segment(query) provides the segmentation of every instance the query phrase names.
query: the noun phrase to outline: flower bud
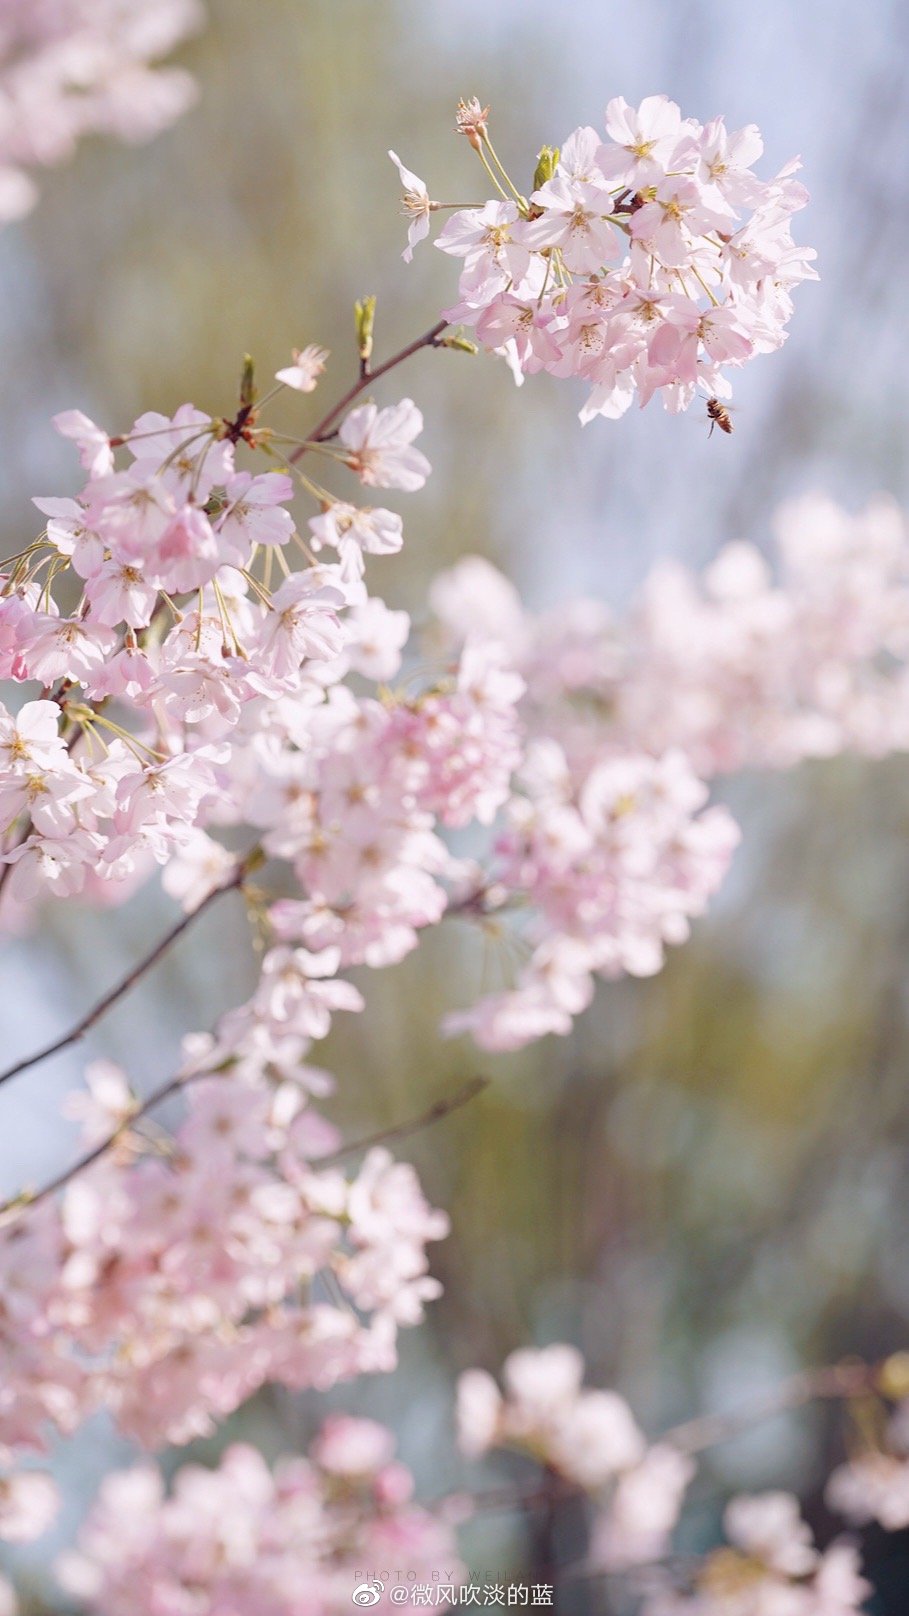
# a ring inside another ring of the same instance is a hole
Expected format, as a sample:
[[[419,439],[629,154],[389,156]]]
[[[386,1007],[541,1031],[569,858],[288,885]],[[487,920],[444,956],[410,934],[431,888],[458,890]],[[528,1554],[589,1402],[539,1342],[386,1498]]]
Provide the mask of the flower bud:
[[[365,362],[372,358],[374,323],[377,299],[373,294],[355,302],[355,322],[359,359]]]
[[[538,190],[552,179],[559,160],[560,152],[558,147],[554,148],[546,145],[539,152],[534,173],[532,189]]]
[[[443,335],[438,338],[435,345],[463,352],[475,356],[479,350],[477,344],[459,332]]]
[[[254,361],[248,353],[244,358],[241,374],[239,394],[241,407],[250,409],[256,398],[256,391],[254,379]]]

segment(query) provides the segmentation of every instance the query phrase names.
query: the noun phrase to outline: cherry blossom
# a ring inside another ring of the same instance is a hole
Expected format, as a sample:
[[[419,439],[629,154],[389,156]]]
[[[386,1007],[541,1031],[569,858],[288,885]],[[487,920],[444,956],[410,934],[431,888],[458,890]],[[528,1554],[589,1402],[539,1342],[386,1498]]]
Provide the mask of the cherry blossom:
[[[826,1495],[829,1505],[853,1524],[862,1525],[875,1519],[888,1531],[903,1530],[909,1523],[909,1458],[873,1451],[858,1455],[834,1471],[827,1484]]]
[[[53,424],[61,435],[74,441],[79,451],[81,463],[94,479],[107,475],[114,470],[114,456],[108,435],[80,410],[69,410],[57,414],[53,419]],[[71,505],[71,510],[79,509]]]
[[[688,934],[690,916],[700,913],[725,871],[739,835],[729,815],[718,806],[702,811],[707,793],[679,752],[660,757],[620,754],[578,775],[554,739],[537,740],[529,749],[519,780],[526,794],[515,794],[509,806],[509,824],[499,839],[497,877],[503,894],[519,888],[530,896],[532,909],[523,926],[532,952],[514,987],[447,1018],[449,1032],[470,1030],[484,1048],[514,1048],[547,1032],[564,1034],[592,996],[591,976],[648,975],[661,968],[665,944],[681,942]]]
[[[695,1461],[667,1443],[657,1443],[645,1452],[639,1462],[621,1475],[608,1505],[599,1512],[593,1528],[590,1555],[592,1565],[611,1571],[625,1571],[633,1567],[656,1562],[664,1558],[669,1548],[672,1532],[678,1519],[687,1486],[695,1474]]]
[[[284,545],[293,533],[293,519],[283,507],[293,493],[292,480],[283,473],[268,473],[263,476],[255,476],[247,472],[239,472],[227,480],[225,491],[227,507],[217,524],[218,539],[228,547],[228,556],[234,549],[238,563],[245,564],[254,545]]]
[[[489,138],[488,110],[472,102],[458,122],[489,171],[498,170],[501,198],[453,212],[435,239],[439,249],[463,260],[458,299],[446,316],[475,328],[480,343],[506,358],[518,380],[537,371],[584,378],[591,390],[580,419],[620,416],[637,395],[642,406],[659,392],[668,410],[686,409],[696,397],[729,396],[728,370],[784,342],[794,286],[814,276],[811,252],[794,248],[789,231],[790,217],[808,200],[792,161],[773,180],[759,181],[752,168],[764,149],[756,126],[729,133],[720,117],[703,126],[659,94],[633,108],[619,96],[606,109],[605,140],[588,126],[572,131],[559,152],[543,148],[531,197],[525,199],[503,170]],[[424,183],[402,169],[411,224],[405,258],[428,232],[433,207]]]
[[[303,350],[294,349],[292,355],[292,364],[276,372],[276,379],[292,389],[304,393],[308,393],[313,391],[325,367],[329,351],[316,344],[309,344]]]
[[[402,163],[395,152],[389,151],[388,155],[398,171],[404,190],[402,202],[404,214],[409,217],[408,243],[402,254],[404,261],[409,263],[412,259],[414,247],[429,234],[430,224],[429,216],[432,206],[425,183]]]
[[[456,1591],[464,1575],[451,1528],[411,1501],[412,1477],[395,1458],[392,1433],[370,1421],[341,1417],[328,1420],[310,1446],[308,1458],[280,1458],[272,1471],[254,1448],[238,1443],[227,1449],[216,1469],[187,1464],[177,1472],[168,1496],[157,1471],[147,1465],[109,1475],[82,1532],[78,1549],[62,1558],[59,1569],[62,1586],[100,1616],[152,1616],[190,1583],[208,1609],[228,1609],[240,1616],[296,1616],[305,1592],[306,1609],[323,1616],[339,1616],[348,1610],[363,1567],[405,1561],[412,1583],[434,1585],[441,1574]],[[372,1606],[381,1612],[395,1609],[388,1595]]]
[[[423,415],[409,398],[399,404],[379,411],[373,403],[360,406],[346,416],[339,430],[339,437],[346,453],[346,462],[365,485],[414,491],[423,486],[431,468],[424,455],[413,447],[413,440],[423,429]]]
[[[690,1593],[679,1593],[670,1585],[643,1600],[642,1616],[846,1616],[861,1609],[871,1587],[860,1574],[856,1547],[845,1541],[834,1542],[822,1556],[813,1545],[811,1531],[801,1517],[797,1500],[784,1492],[734,1498],[726,1508],[724,1522],[730,1545],[709,1554],[696,1573],[696,1588]]]
[[[129,141],[147,140],[180,116],[195,97],[194,83],[184,71],[154,65],[203,22],[204,13],[196,0],[148,0],[139,9],[127,0],[55,0],[37,7],[28,0],[4,0],[0,29],[0,220],[5,222],[30,211],[38,194],[30,171],[66,161],[83,135],[101,131]]]
[[[644,1452],[644,1441],[625,1402],[616,1393],[581,1389],[584,1367],[581,1355],[571,1346],[557,1345],[539,1350],[521,1349],[507,1359],[503,1369],[504,1395],[499,1392],[491,1376],[480,1370],[467,1371],[460,1379],[458,1389],[459,1440],[463,1451],[475,1457],[497,1446],[513,1446],[527,1451],[581,1487],[594,1489],[638,1463]]]
[[[0,1478],[0,1539],[13,1542],[29,1540],[41,1536],[57,1512],[59,1497],[56,1483],[47,1473],[34,1470],[24,1470]]]
[[[448,1234],[448,1218],[428,1207],[412,1169],[382,1149],[370,1150],[352,1176],[317,1160],[335,1140],[306,1110],[299,1066],[307,1035],[298,1019],[281,1042],[265,1048],[243,1034],[235,1012],[224,1024],[223,1040],[187,1046],[186,1111],[165,1157],[138,1125],[138,1105],[122,1073],[106,1062],[89,1068],[87,1093],[73,1097],[67,1111],[80,1120],[88,1147],[115,1134],[119,1145],[76,1176],[59,1201],[11,1208],[0,1231],[0,1260],[4,1273],[6,1374],[0,1404],[0,1444],[26,1451],[44,1448],[50,1426],[67,1432],[101,1406],[110,1410],[123,1431],[150,1447],[203,1435],[268,1380],[324,1387],[355,1373],[393,1368],[397,1328],[416,1324],[440,1287],[428,1274],[425,1247]],[[24,1472],[8,1494],[9,1535],[21,1535],[48,1493],[38,1473]],[[329,1271],[340,1306],[308,1294]]]
[[[815,273],[789,226],[806,199],[794,162],[760,180],[761,134],[686,118],[666,96],[608,103],[604,135],[586,125],[540,155],[527,198],[511,182],[491,144],[488,107],[462,101],[456,124],[502,193],[475,206],[443,206],[395,155],[409,224],[405,260],[444,210],[437,247],[460,262],[457,302],[435,326],[376,368],[358,304],[358,373],[315,424],[304,420],[329,355],[312,342],[275,374],[305,417],[297,436],[274,432],[248,360],[232,412],[146,411],[123,432],[69,409],[54,420],[83,471],[76,492],[35,498],[42,525],[0,577],[0,865],[3,923],[18,928],[49,897],[121,903],[156,872],[183,919],[70,1033],[3,1073],[4,1080],[76,1040],[214,903],[244,905],[257,961],[247,998],[184,1042],[178,1068],[144,1099],[121,1068],[95,1060],[62,1111],[79,1126],[81,1157],[0,1211],[4,1379],[0,1391],[0,1535],[19,1541],[46,1530],[58,1499],[42,1455],[99,1413],[147,1453],[209,1438],[266,1385],[319,1393],[360,1375],[394,1372],[400,1330],[417,1327],[441,1291],[427,1252],[450,1233],[447,1213],[429,1203],[413,1167],[385,1147],[408,1126],[346,1141],[320,1107],[335,1086],[317,1051],[339,1015],[369,1013],[369,971],[394,966],[449,917],[521,955],[501,993],[464,990],[443,1026],[501,1051],[569,1030],[601,982],[656,973],[722,885],[739,833],[709,782],[742,766],[781,767],[853,748],[876,756],[908,746],[909,556],[903,519],[881,502],[854,518],[816,497],[781,511],[776,572],[752,543],[729,543],[700,577],[660,562],[623,618],[590,599],[531,613],[489,564],[468,556],[429,586],[430,621],[390,604],[405,523],[397,511],[357,502],[360,488],[418,492],[429,475],[418,405],[383,393],[388,372],[421,348],[477,349],[447,323],[462,322],[515,373],[582,378],[589,391],[581,417],[614,416],[659,394],[671,412],[730,394],[729,372],[785,341],[794,288]],[[152,1458],[108,1479],[61,1579],[98,1616],[218,1609],[236,1616],[347,1610],[355,1568],[403,1557],[414,1575],[462,1577],[451,1524],[482,1505],[456,1496],[424,1509],[384,1427],[336,1413],[300,1457],[269,1467],[251,1447],[228,1446],[212,1469],[182,1465],[169,1493]],[[512,1351],[501,1378],[468,1368],[457,1385],[459,1445],[470,1460],[507,1450],[539,1475],[553,1509],[569,1498],[591,1524],[584,1574],[630,1575],[646,1616],[849,1616],[870,1591],[850,1540],[818,1547],[790,1494],[733,1498],[724,1512],[725,1547],[674,1565],[672,1537],[696,1469],[690,1429],[648,1436],[618,1391],[587,1386],[581,1353],[568,1344]],[[157,0],[146,8],[52,0],[43,33],[15,0],[0,26],[5,114],[0,113],[0,217],[30,204],[30,168],[61,158],[88,128],[140,138],[178,113],[188,85],[151,67],[197,20],[192,0]],[[879,1451],[854,1453],[831,1477],[827,1499],[853,1523],[907,1524],[907,1463],[897,1415]],[[77,109],[72,65],[85,49],[94,63]]]
[[[399,514],[381,508],[357,507],[343,501],[334,501],[319,516],[309,519],[312,548],[318,553],[325,544],[338,552],[342,577],[354,581],[362,578],[365,568],[364,556],[368,554],[389,555],[401,549],[403,542],[403,525]]]

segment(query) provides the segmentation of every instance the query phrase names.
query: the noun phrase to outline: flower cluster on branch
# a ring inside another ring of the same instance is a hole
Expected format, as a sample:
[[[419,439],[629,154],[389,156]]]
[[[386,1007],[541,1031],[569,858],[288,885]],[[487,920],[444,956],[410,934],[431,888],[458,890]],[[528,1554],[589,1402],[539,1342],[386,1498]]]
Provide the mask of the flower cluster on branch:
[[[496,195],[481,205],[454,209],[434,245],[463,262],[458,300],[446,317],[471,326],[483,347],[505,356],[518,382],[536,372],[582,379],[591,388],[580,418],[620,417],[636,398],[642,407],[658,394],[673,413],[688,408],[695,397],[726,398],[732,390],[725,370],[781,346],[792,310],[792,289],[812,277],[814,253],[793,244],[789,220],[808,200],[791,161],[772,180],[760,181],[752,168],[764,151],[756,125],[730,134],[720,116],[703,126],[663,95],[647,97],[636,109],[618,96],[606,107],[605,139],[591,126],[575,129],[559,149],[540,152],[529,198],[521,193],[498,158],[489,133],[488,108],[462,102],[457,125],[478,155]],[[448,206],[430,198],[427,186],[391,153],[404,185],[404,208],[411,221],[405,259],[430,231],[430,215]]]
[[[590,1551],[570,1574],[593,1584],[620,1579],[643,1616],[848,1616],[859,1611],[870,1592],[856,1539],[839,1535],[820,1551],[793,1495],[781,1492],[734,1496],[723,1513],[725,1543],[699,1557],[674,1555],[673,1538],[702,1453],[734,1432],[738,1416],[677,1428],[648,1444],[623,1399],[614,1392],[584,1387],[584,1361],[569,1345],[515,1351],[503,1367],[503,1392],[485,1371],[469,1370],[459,1381],[457,1419],[460,1449],[472,1461],[490,1454],[516,1453],[536,1484],[442,1496],[430,1507],[414,1503],[412,1476],[395,1457],[392,1435],[372,1421],[332,1415],[311,1443],[307,1458],[283,1458],[271,1472],[255,1449],[235,1444],[213,1470],[190,1464],[178,1471],[168,1496],[157,1468],[148,1463],[108,1477],[82,1531],[77,1551],[63,1555],[57,1568],[63,1586],[101,1616],[176,1610],[189,1616],[214,1608],[297,1616],[302,1589],[313,1616],[342,1616],[364,1566],[404,1566],[369,1576],[373,1607],[383,1612],[400,1603],[486,1604],[464,1567],[457,1539],[458,1526],[489,1509],[551,1509],[572,1498],[590,1516]],[[748,1414],[742,1424],[822,1396],[841,1400],[848,1418],[872,1399],[883,1409],[907,1383],[903,1354],[876,1366],[851,1364],[816,1372],[781,1388],[776,1404]],[[890,1423],[904,1422],[907,1404],[901,1401]],[[868,1450],[861,1462],[885,1457]]]
[[[662,563],[622,621],[588,600],[530,615],[507,580],[473,556],[435,580],[421,632],[367,584],[403,545],[403,519],[372,492],[417,493],[430,473],[417,404],[371,397],[381,379],[422,349],[475,350],[460,321],[515,371],[581,377],[592,389],[582,417],[615,416],[659,393],[672,412],[704,396],[716,421],[731,369],[784,341],[794,286],[815,274],[789,223],[807,199],[791,165],[761,181],[759,131],[698,123],[661,95],[607,106],[605,136],[584,127],[541,155],[526,197],[498,160],[482,105],[462,102],[457,122],[497,195],[475,206],[440,204],[401,162],[411,253],[437,211],[451,211],[436,245],[462,262],[457,304],[423,334],[373,369],[375,299],[356,304],[357,380],[300,436],[276,431],[265,414],[276,392],[315,393],[331,357],[317,342],[295,349],[263,396],[248,359],[232,411],[150,413],[112,434],[73,409],[55,419],[84,468],[78,493],[37,497],[43,528],[0,572],[0,913],[14,932],[46,898],[123,903],[156,867],[185,917],[70,1030],[0,1073],[1,1084],[84,1035],[224,893],[241,895],[261,957],[254,991],[207,1032],[187,1036],[180,1070],[142,1100],[119,1068],[95,1061],[66,1111],[81,1124],[84,1153],[49,1184],[14,1197],[0,1216],[0,1535],[16,1542],[43,1532],[57,1504],[41,1455],[100,1409],[146,1451],[207,1437],[265,1384],[317,1389],[396,1365],[396,1338],[440,1291],[425,1254],[449,1225],[386,1142],[443,1117],[482,1084],[351,1147],[315,1106],[334,1086],[312,1053],[337,1014],[366,1008],[348,970],[394,966],[447,916],[478,929],[517,961],[507,988],[450,1013],[445,1029],[502,1050],[568,1030],[602,978],[655,973],[722,883],[739,831],[709,785],[718,774],[855,750],[874,756],[908,746],[909,546],[901,517],[881,503],[854,518],[815,498],[781,513],[778,573],[747,543],[728,545],[701,579]],[[394,1559],[462,1586],[453,1522],[484,1507],[481,1492],[420,1507],[384,1428],[342,1416],[328,1420],[305,1457],[268,1465],[251,1447],[232,1446],[213,1470],[184,1466],[168,1495],[152,1460],[108,1480],[61,1578],[97,1614],[277,1616],[333,1616],[350,1606],[353,1567]],[[585,1387],[581,1356],[568,1345],[512,1353],[500,1387],[484,1370],[460,1378],[460,1446],[472,1460],[506,1449],[533,1467],[545,1509],[570,1496],[589,1512],[590,1550],[577,1575],[626,1577],[644,1616],[849,1616],[869,1592],[852,1539],[817,1548],[793,1498],[781,1493],[733,1499],[725,1513],[726,1544],[680,1569],[672,1539],[705,1439],[698,1422],[649,1440],[618,1393]],[[87,128],[147,135],[181,110],[188,82],[150,68],[197,20],[193,0],[103,1],[0,6],[0,219],[30,205],[30,168],[60,159]],[[816,1395],[876,1406],[875,1431],[830,1478],[828,1500],[853,1525],[909,1521],[905,1363],[808,1375],[781,1407]],[[176,1098],[183,1109],[171,1129],[153,1112]],[[470,830],[468,857],[449,833]]]
[[[171,1495],[166,1498],[159,1472],[149,1465],[109,1476],[83,1531],[79,1552],[67,1556],[59,1567],[63,1586],[103,1616],[159,1616],[165,1609],[191,1616],[221,1609],[239,1616],[292,1616],[303,1608],[314,1616],[350,1611],[355,1588],[363,1579],[359,1567],[405,1562],[414,1584],[433,1584],[442,1570],[453,1588],[461,1582],[461,1567],[451,1528],[443,1520],[412,1502],[413,1477],[395,1457],[392,1434],[371,1421],[339,1416],[329,1419],[311,1446],[307,1458],[284,1458],[271,1472],[255,1448],[237,1444],[227,1450],[216,1470],[187,1465],[178,1472]],[[387,1598],[372,1607],[384,1613],[394,1608]]]
[[[38,197],[33,171],[67,160],[86,133],[106,133],[131,142],[148,140],[180,116],[195,97],[194,81],[184,70],[154,65],[201,24],[204,14],[199,0],[2,0],[0,7],[0,225],[30,211]]]

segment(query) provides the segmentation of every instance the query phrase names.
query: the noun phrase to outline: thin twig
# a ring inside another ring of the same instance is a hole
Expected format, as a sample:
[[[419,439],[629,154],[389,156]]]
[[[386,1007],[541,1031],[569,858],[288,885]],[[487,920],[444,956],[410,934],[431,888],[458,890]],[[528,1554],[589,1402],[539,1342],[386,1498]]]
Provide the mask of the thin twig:
[[[316,1168],[331,1166],[352,1154],[364,1151],[382,1143],[403,1139],[441,1120],[466,1105],[488,1087],[491,1080],[481,1075],[475,1075],[453,1094],[436,1102],[425,1111],[414,1118],[378,1131],[344,1145],[330,1155],[316,1158],[313,1164]]]
[[[848,1399],[866,1393],[875,1383],[877,1368],[862,1362],[848,1361],[840,1364],[810,1369],[795,1375],[763,1396],[735,1410],[702,1416],[672,1427],[658,1439],[692,1455],[738,1436],[763,1421],[799,1408],[812,1401]]]
[[[332,436],[336,423],[354,401],[374,382],[424,348],[435,346],[448,325],[447,321],[441,320],[422,335],[401,349],[380,365],[361,374],[339,401],[326,413],[309,434],[309,442],[299,446],[289,458],[292,464],[298,462],[308,451],[310,442],[317,444]]]
[[[129,972],[66,1032],[45,1046],[0,1073],[0,1086],[26,1070],[40,1063],[79,1040],[123,997],[139,982],[201,914],[225,893],[239,888],[245,879],[252,856],[248,855],[238,861],[234,874],[224,885],[213,888],[196,908],[182,918],[155,946],[150,953]]]
[[[97,1161],[132,1130],[134,1126],[152,1110],[193,1081],[210,1074],[203,1071],[172,1077],[151,1094],[115,1129],[88,1153],[80,1158],[34,1193],[25,1192],[0,1208],[0,1212],[10,1211],[17,1204],[23,1213],[51,1197]]]
[[[680,1451],[695,1455],[741,1435],[767,1420],[802,1407],[813,1401],[845,1401],[865,1395],[879,1384],[881,1365],[852,1360],[799,1372],[762,1396],[730,1412],[706,1414],[668,1429],[653,1439],[653,1445],[670,1445]],[[585,1489],[562,1475],[554,1496],[552,1479],[548,1474],[545,1481],[529,1489],[504,1486],[473,1494],[471,1500],[475,1511],[515,1511],[531,1508],[545,1508],[555,1496],[559,1501],[582,1495]],[[463,1497],[460,1492],[440,1496],[431,1507],[441,1509],[454,1497]]]
[[[49,1182],[33,1193],[25,1192],[0,1207],[0,1212],[7,1212],[16,1207],[24,1213],[61,1190],[131,1132],[137,1123],[156,1107],[194,1082],[214,1076],[211,1072],[201,1070],[172,1077],[152,1093],[102,1141]],[[469,1102],[488,1086],[489,1078],[474,1076],[450,1097],[439,1101],[418,1116],[342,1146],[330,1155],[312,1159],[311,1165],[314,1172],[335,1164],[349,1155],[366,1150],[379,1143],[393,1139],[402,1139],[443,1119]]]

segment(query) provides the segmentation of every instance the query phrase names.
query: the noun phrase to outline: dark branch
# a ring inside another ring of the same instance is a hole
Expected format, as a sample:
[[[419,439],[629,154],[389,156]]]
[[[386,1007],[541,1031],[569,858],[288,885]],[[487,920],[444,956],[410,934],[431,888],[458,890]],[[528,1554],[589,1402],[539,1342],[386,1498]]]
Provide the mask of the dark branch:
[[[355,400],[373,383],[424,348],[436,346],[440,337],[449,323],[442,319],[421,336],[411,342],[375,368],[367,368],[336,404],[323,416],[310,433],[308,443],[302,444],[288,457],[293,464],[299,461],[308,451],[309,444],[322,442],[332,436],[337,422]]]
[[[26,1070],[42,1062],[79,1040],[122,998],[145,976],[198,917],[225,893],[237,889],[242,885],[250,866],[252,854],[239,861],[232,877],[221,886],[213,889],[193,911],[183,917],[155,946],[150,953],[129,972],[66,1032],[43,1047],[0,1073],[0,1086]]]
[[[10,1212],[16,1207],[23,1213],[51,1197],[97,1161],[134,1129],[135,1125],[155,1108],[194,1082],[214,1075],[206,1070],[172,1077],[152,1093],[101,1142],[49,1182],[33,1193],[25,1192],[0,1207],[0,1212]],[[490,1080],[476,1075],[449,1097],[437,1102],[418,1116],[347,1144],[330,1155],[312,1159],[313,1171],[334,1165],[349,1155],[361,1152],[383,1142],[405,1138],[443,1119],[465,1105],[487,1087]]]

